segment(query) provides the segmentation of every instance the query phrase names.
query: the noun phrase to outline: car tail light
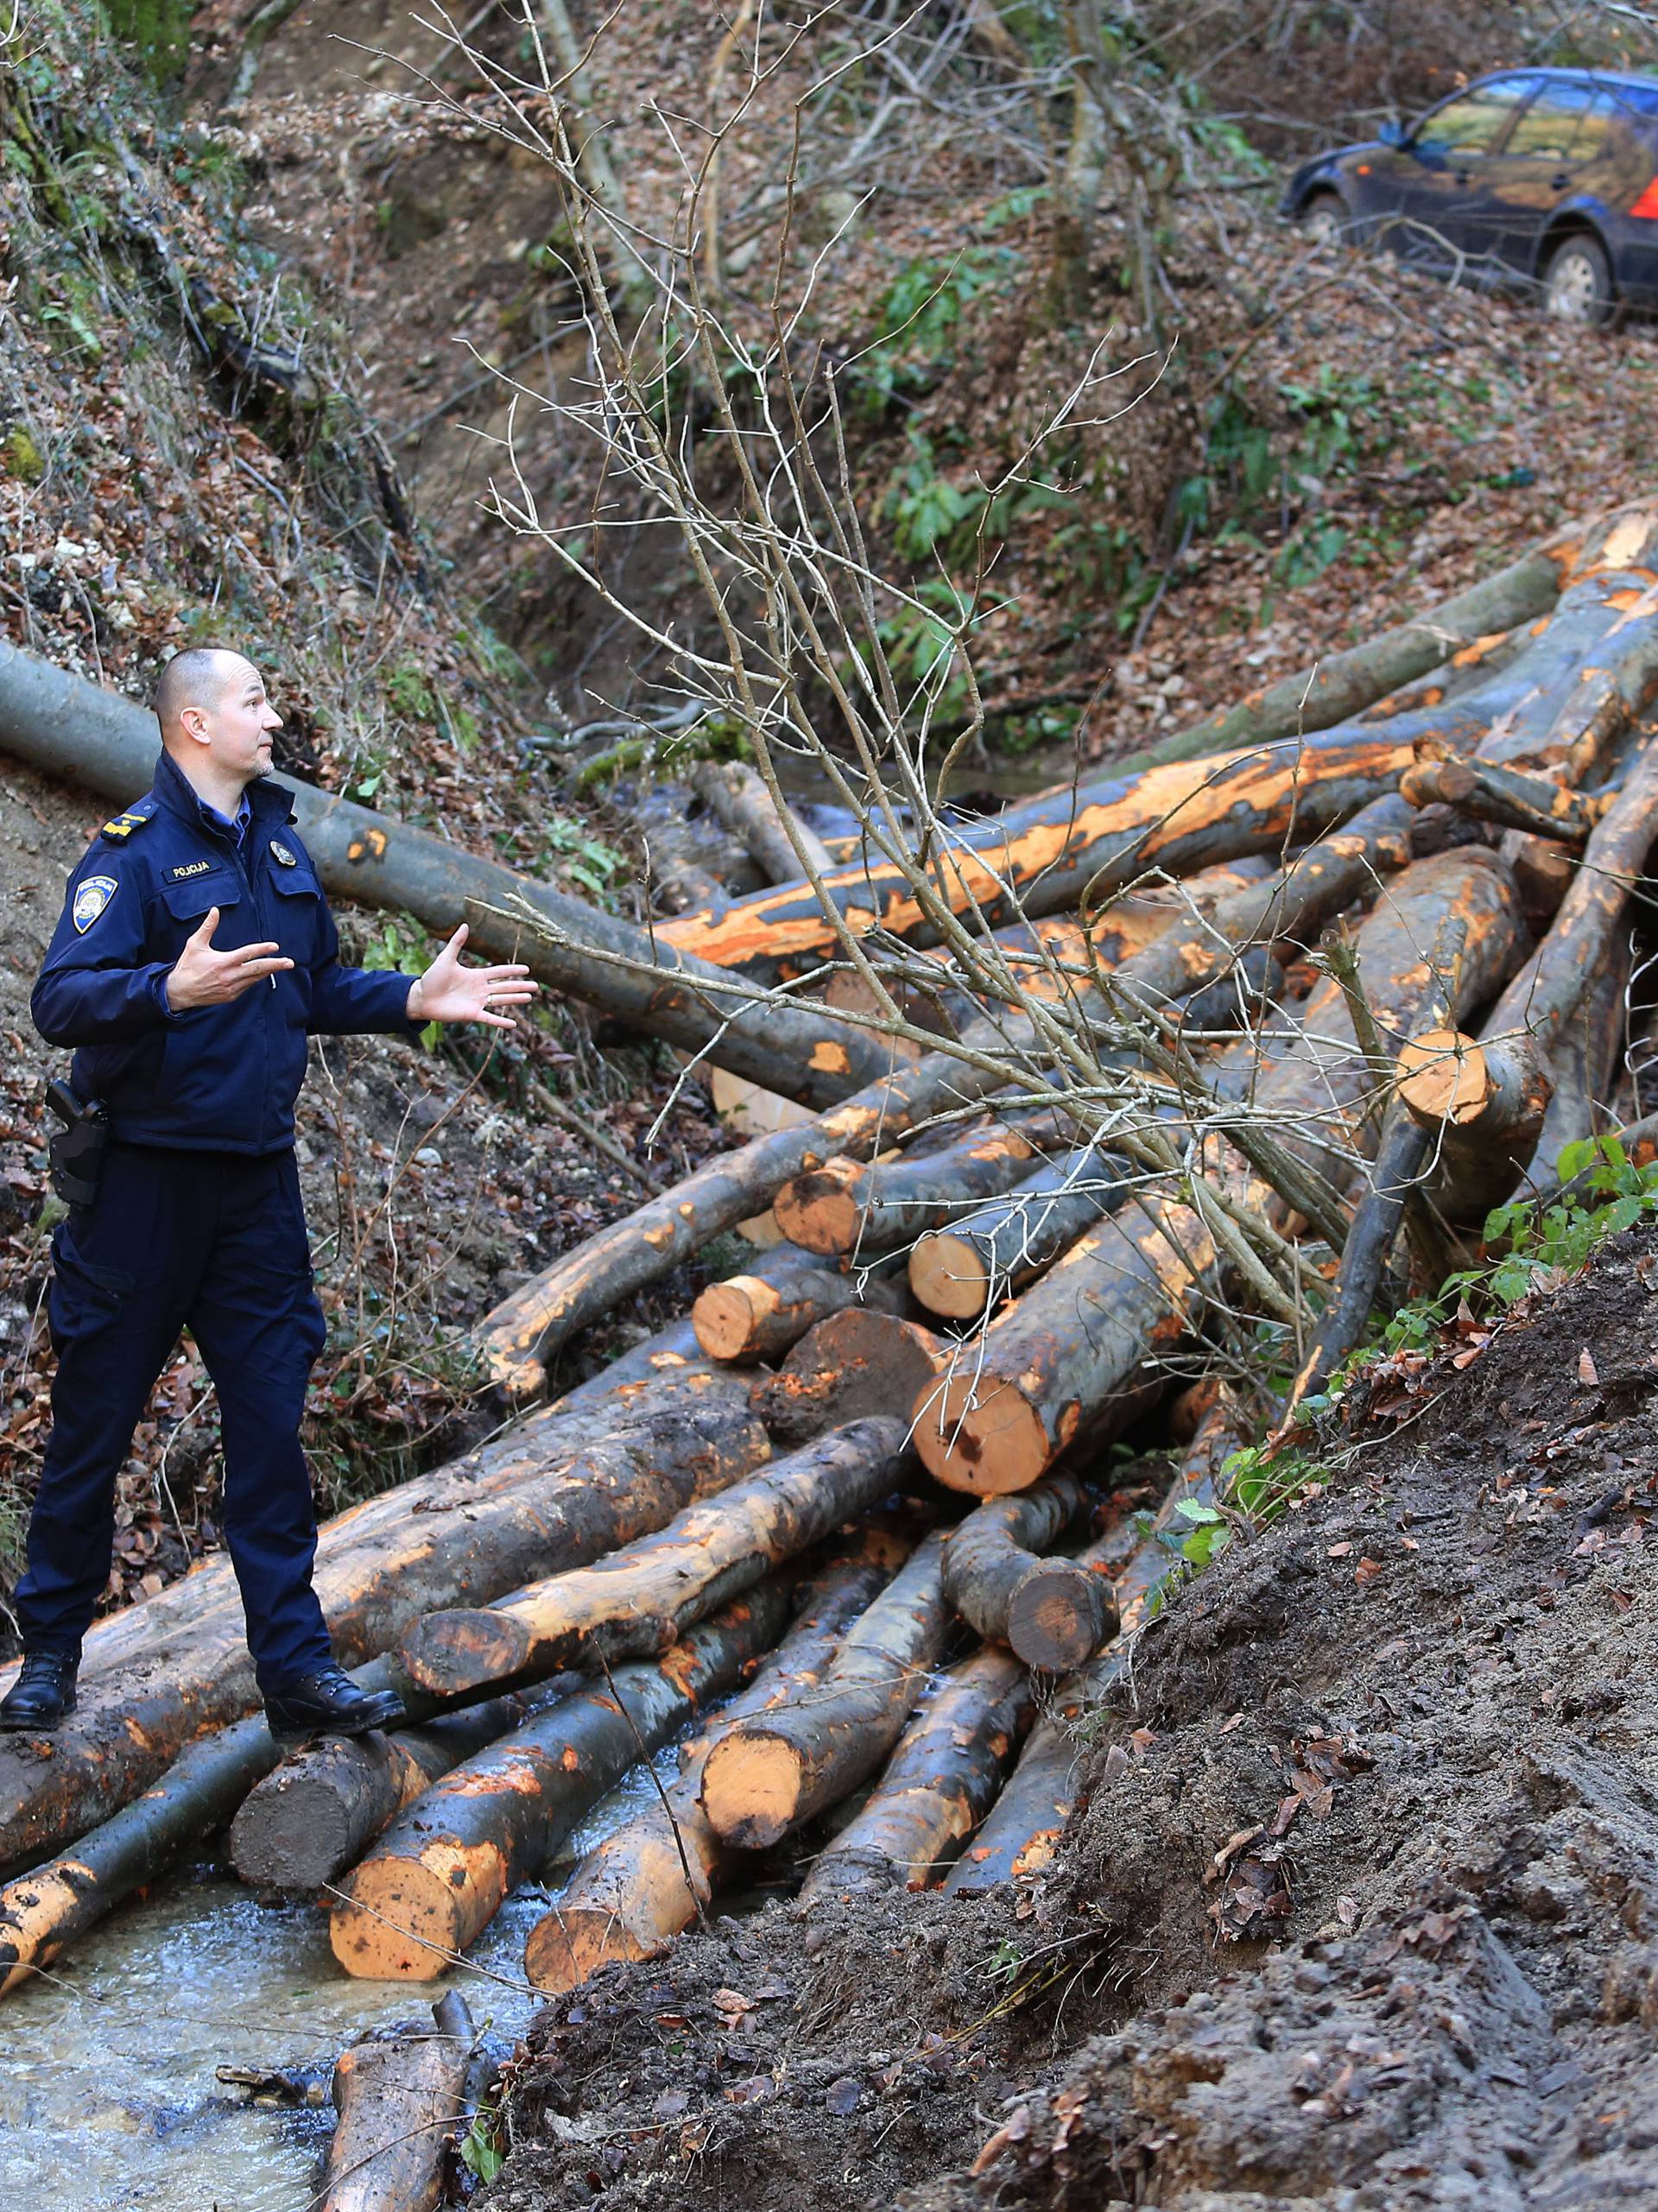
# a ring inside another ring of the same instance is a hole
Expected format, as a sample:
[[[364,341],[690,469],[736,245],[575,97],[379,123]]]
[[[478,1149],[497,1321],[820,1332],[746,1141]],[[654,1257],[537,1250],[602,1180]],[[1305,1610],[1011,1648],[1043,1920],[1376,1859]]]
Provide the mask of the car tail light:
[[[1658,220],[1658,175],[1655,177],[1628,212],[1630,217]]]

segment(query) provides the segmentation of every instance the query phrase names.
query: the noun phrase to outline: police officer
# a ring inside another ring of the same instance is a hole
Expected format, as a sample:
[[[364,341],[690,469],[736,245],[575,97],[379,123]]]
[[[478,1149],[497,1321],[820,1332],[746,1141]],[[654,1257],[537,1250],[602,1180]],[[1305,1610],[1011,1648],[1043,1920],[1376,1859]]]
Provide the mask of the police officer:
[[[75,1047],[70,1087],[106,1106],[110,1140],[92,1203],[73,1210],[55,1232],[49,1318],[58,1357],[50,1436],[28,1537],[28,1567],[13,1601],[25,1648],[21,1676],[0,1709],[0,1729],[49,1731],[73,1709],[80,1645],[111,1569],[113,1484],[155,1381],[187,1323],[214,1383],[220,1406],[225,1461],[223,1521],[269,1725],[279,1741],[383,1726],[403,1716],[395,1696],[365,1694],[336,1665],[312,1579],[316,1528],[299,1430],[310,1367],[324,1344],[294,1153],[294,1112],[312,1033],[414,1035],[429,1021],[514,1027],[509,1011],[535,991],[522,965],[461,969],[462,927],[421,976],[344,967],[334,923],[282,787],[266,781],[279,722],[257,669],[233,651],[193,647],[168,662],[155,697],[163,748],[149,794],[106,824],[70,880],[65,907],[31,1001],[35,1025],[50,1044]]]

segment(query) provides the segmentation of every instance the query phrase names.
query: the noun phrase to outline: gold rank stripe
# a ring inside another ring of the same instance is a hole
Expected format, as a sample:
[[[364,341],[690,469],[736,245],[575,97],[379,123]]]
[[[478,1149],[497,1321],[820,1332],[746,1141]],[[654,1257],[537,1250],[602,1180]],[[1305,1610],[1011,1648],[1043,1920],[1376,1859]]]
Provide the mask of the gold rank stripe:
[[[143,826],[149,818],[146,815],[126,813],[113,818],[104,825],[102,835],[113,837],[124,837]]]

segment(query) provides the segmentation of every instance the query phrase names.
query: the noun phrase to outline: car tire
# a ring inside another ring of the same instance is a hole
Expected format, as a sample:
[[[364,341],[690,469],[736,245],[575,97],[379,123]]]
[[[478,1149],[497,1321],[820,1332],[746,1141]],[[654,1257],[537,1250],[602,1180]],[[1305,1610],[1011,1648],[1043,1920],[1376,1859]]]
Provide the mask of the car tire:
[[[1563,239],[1549,254],[1542,275],[1542,303],[1545,313],[1555,319],[1585,326],[1597,326],[1607,321],[1616,303],[1608,257],[1598,240],[1585,233],[1574,233]]]
[[[1310,243],[1321,247],[1341,245],[1349,243],[1350,218],[1345,204],[1338,194],[1327,191],[1316,193],[1304,203],[1295,217],[1296,226]]]

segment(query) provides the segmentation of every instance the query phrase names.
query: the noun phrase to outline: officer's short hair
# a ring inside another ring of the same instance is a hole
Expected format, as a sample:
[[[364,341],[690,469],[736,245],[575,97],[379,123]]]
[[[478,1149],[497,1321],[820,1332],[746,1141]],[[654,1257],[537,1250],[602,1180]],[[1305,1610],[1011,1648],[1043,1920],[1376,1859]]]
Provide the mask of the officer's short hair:
[[[211,643],[187,648],[171,656],[160,673],[152,704],[163,735],[186,706],[216,705],[229,679],[223,664],[225,657],[245,660],[235,648]]]

